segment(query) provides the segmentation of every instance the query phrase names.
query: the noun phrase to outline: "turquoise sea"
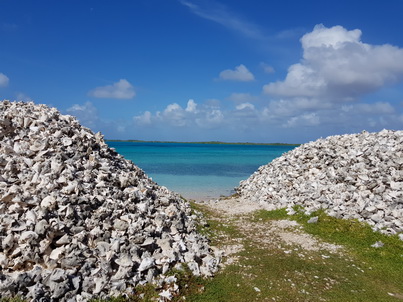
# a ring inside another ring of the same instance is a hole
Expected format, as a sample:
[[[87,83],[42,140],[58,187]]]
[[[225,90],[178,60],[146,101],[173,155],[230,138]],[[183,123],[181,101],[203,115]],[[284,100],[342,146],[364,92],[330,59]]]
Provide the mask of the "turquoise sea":
[[[147,175],[160,185],[165,186],[188,199],[200,200],[217,198],[223,195],[227,196],[234,193],[234,188],[239,185],[240,181],[246,179],[262,165],[267,164],[275,158],[296,147],[294,146],[258,145],[216,144],[181,143],[147,142],[125,142],[107,141],[108,145],[129,160],[144,170]]]

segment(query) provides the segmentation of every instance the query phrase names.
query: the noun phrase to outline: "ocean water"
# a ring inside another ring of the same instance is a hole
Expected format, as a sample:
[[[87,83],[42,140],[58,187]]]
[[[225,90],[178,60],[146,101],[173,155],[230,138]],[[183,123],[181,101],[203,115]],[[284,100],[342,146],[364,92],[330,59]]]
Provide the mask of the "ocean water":
[[[285,153],[296,147],[293,146],[247,145],[170,143],[150,142],[123,142],[107,141],[109,146],[141,168],[150,177],[160,185],[165,186],[188,199],[203,200],[217,198],[221,196],[228,196],[234,193],[234,188],[239,185],[240,181],[246,179],[262,165],[266,164]]]

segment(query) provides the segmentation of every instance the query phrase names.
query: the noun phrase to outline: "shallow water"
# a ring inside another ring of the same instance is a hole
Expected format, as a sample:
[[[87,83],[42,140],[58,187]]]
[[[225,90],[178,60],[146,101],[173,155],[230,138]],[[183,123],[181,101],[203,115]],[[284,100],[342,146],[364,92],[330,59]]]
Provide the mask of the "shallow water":
[[[249,145],[207,144],[166,143],[144,142],[121,142],[107,141],[109,146],[115,148],[117,152],[133,162],[147,173],[146,174],[159,184],[179,193],[186,198],[200,200],[217,198],[223,195],[227,196],[232,194],[234,187],[238,186],[240,181],[246,179],[262,165],[267,164],[275,158],[296,147],[293,146]]]

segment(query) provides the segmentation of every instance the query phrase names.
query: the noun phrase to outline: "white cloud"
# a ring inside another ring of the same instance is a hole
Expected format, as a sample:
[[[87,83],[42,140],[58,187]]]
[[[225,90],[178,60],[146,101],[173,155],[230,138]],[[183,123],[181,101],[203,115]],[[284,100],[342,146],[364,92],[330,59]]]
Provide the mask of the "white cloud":
[[[0,74],[0,87],[7,87],[9,83],[9,79],[5,74],[1,73]]]
[[[201,128],[208,129],[213,129],[219,127],[223,122],[225,118],[224,115],[221,110],[217,109],[213,109],[205,112],[204,115],[200,116],[200,117],[195,119],[196,124]]]
[[[326,84],[325,80],[318,75],[314,69],[309,66],[305,66],[302,64],[294,64],[288,69],[288,73],[286,77],[285,81],[281,82],[270,83],[264,86],[264,92],[268,94],[281,96],[286,97],[316,97],[320,95],[323,95],[326,89]]]
[[[99,116],[96,107],[91,103],[77,104],[67,109],[67,113],[74,115],[79,119],[82,124],[94,130],[103,132],[106,138],[157,140],[199,141],[206,140],[239,141],[284,142],[304,142],[328,135],[359,132],[363,130],[378,131],[384,128],[399,129],[403,128],[403,113],[400,107],[388,102],[339,104],[332,106],[328,104],[324,106],[318,99],[314,105],[309,99],[299,98],[274,100],[264,107],[247,102],[236,104],[228,102],[221,104],[216,100],[199,103],[190,98],[184,105],[177,103],[168,104],[159,111],[146,111],[128,120],[117,120],[111,121],[105,120]]]
[[[199,127],[205,129],[209,129],[217,127],[224,119],[224,115],[216,103],[199,105],[193,99],[189,99],[185,109],[178,104],[174,103],[167,105],[165,109],[161,111],[158,111],[154,114],[147,111],[141,115],[133,117],[135,124],[142,126],[154,126],[166,129],[169,127],[174,127],[175,129],[182,128],[191,129]]]
[[[294,98],[273,100],[269,103],[265,109],[266,111],[265,116],[272,118],[287,118],[298,115],[305,112],[311,112],[317,110],[327,110],[332,107],[327,103],[321,102],[321,99],[307,98]]]
[[[242,65],[236,66],[234,70],[228,69],[220,72],[219,77],[220,79],[224,80],[245,81],[253,81],[254,79],[254,75],[247,69],[245,65],[241,64]]]
[[[192,99],[190,99],[187,104],[187,106],[185,110],[188,112],[191,112],[196,113],[197,111],[197,106],[196,102]]]
[[[174,103],[168,105],[163,112],[162,115],[159,115],[159,118],[166,122],[167,122],[171,125],[178,127],[182,127],[187,125],[187,119],[186,110],[184,110],[181,106],[176,103]]]
[[[403,49],[389,45],[372,45],[361,42],[361,31],[357,29],[349,31],[339,25],[328,29],[322,25],[316,25],[312,32],[305,34],[301,39],[303,51],[303,58],[301,62],[290,66],[285,80],[267,84],[263,89],[265,93],[285,97],[297,97],[320,98],[324,101],[332,102],[353,101],[388,84],[394,83],[403,78]]]
[[[176,103],[172,103],[174,104],[169,104],[164,111],[164,114],[169,114],[176,111],[181,111],[183,110],[181,106]]]
[[[323,48],[324,47],[331,47],[335,49],[340,49],[344,48],[346,43],[359,43],[362,32],[358,29],[349,31],[341,26],[336,26],[329,28],[327,28],[321,24],[315,26],[312,32],[304,35],[301,39],[302,46],[304,50],[315,47]]]
[[[399,81],[403,78],[403,49],[389,45],[371,45],[361,42],[361,30],[347,30],[340,26],[329,28],[322,26],[316,26],[313,31],[304,35],[301,39],[303,55],[300,61],[290,66],[284,80],[265,85],[263,91],[270,96],[254,96],[248,93],[232,93],[223,103],[216,99],[208,100],[203,103],[197,103],[190,98],[185,104],[172,103],[155,112],[147,111],[133,118],[132,130],[134,135],[143,135],[144,140],[151,135],[163,135],[158,139],[179,140],[225,140],[281,142],[304,142],[329,135],[360,132],[364,129],[370,131],[379,131],[384,128],[395,129],[403,129],[403,106],[391,98],[392,93],[376,94],[383,99],[376,102],[368,94]],[[249,81],[255,78],[243,64],[232,70],[225,70],[220,73],[220,79],[227,80]],[[261,64],[262,68],[271,66]],[[264,97],[267,102],[263,105]]]
[[[350,105],[346,105],[342,106],[342,110],[345,112],[359,112],[362,114],[391,114],[395,113],[395,109],[394,108],[390,103],[384,102],[377,102],[373,104],[366,104],[366,103]]]
[[[364,130],[373,131],[379,131],[384,128],[393,129],[402,129],[403,123],[399,117],[402,113],[393,104],[386,102],[337,104],[323,103],[320,99],[298,98],[292,98],[288,99],[273,100],[264,108],[254,110],[264,125],[269,125],[278,127],[280,132],[284,129],[294,129],[295,132],[300,128],[310,128],[313,138],[335,134],[354,133]]]
[[[133,119],[137,124],[142,125],[151,125],[152,123],[152,115],[150,111],[147,111],[142,114],[143,115],[133,117]]]
[[[231,109],[224,109],[218,102],[198,104],[192,99],[188,100],[187,105],[183,106],[177,103],[168,104],[164,109],[155,113],[147,112],[133,118],[136,126],[141,128],[141,133],[148,133],[152,135],[163,133],[170,139],[182,139],[200,140],[200,137],[207,138],[220,134],[223,140],[232,135],[236,135],[239,140],[249,140],[253,137],[260,137],[266,141],[272,141],[269,137],[277,137],[275,141],[290,141],[285,133],[295,136],[294,132],[300,134],[297,142],[311,140],[320,136],[350,132],[359,132],[364,129],[378,131],[384,128],[391,128],[402,127],[401,114],[388,102],[345,104],[333,105],[321,103],[319,99],[299,98],[273,100],[265,107],[258,107],[254,104],[247,102],[239,103]],[[302,135],[300,129],[305,129]]]
[[[314,133],[316,130],[319,125],[321,129],[330,131],[334,126],[336,130],[345,129],[343,132],[350,133],[359,132],[365,129],[366,130],[378,131],[384,128],[394,129],[396,128],[400,129],[403,125],[399,118],[399,113],[389,102],[379,102],[375,103],[361,103],[344,105],[336,107],[321,108],[320,110],[296,110],[287,114],[282,116],[270,111],[270,106],[266,108],[265,114],[268,121],[279,123],[283,126],[281,127],[298,129],[300,127],[311,127]]]
[[[237,111],[238,110],[246,110],[244,109],[254,110],[255,108],[255,106],[253,104],[249,103],[242,103],[236,106]]]
[[[399,129],[403,128],[401,108],[389,102],[368,102],[365,97],[372,92],[382,89],[403,79],[403,49],[386,44],[382,45],[370,45],[361,41],[361,31],[357,29],[350,31],[340,26],[327,28],[322,25],[317,25],[312,32],[306,34],[300,39],[303,51],[303,56],[300,62],[290,66],[284,80],[270,83],[264,86],[263,91],[271,97],[268,104],[257,113],[264,124],[280,127],[280,131],[295,131],[300,128],[309,128],[314,137],[336,134],[359,132],[363,130],[378,131],[384,128]]]
[[[136,94],[133,86],[125,79],[121,79],[117,82],[110,85],[109,85],[98,87],[94,89],[89,92],[89,95],[96,98],[100,98],[123,99],[129,99],[133,98]]]
[[[286,123],[282,126],[291,128],[309,126],[316,126],[320,124],[320,120],[317,114],[313,112],[311,113],[307,113],[297,116],[292,117],[286,121]]]

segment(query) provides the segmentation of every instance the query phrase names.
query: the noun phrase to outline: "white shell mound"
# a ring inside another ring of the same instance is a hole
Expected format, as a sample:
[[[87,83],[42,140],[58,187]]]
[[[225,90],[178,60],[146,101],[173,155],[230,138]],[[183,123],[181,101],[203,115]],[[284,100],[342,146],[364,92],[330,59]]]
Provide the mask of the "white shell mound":
[[[403,131],[396,131],[384,130],[377,133],[369,133],[365,131],[359,134],[333,136],[302,145],[274,160],[267,165],[260,167],[249,179],[242,181],[236,190],[243,198],[261,203],[270,209],[290,208],[296,205],[303,206],[308,213],[321,208],[326,210],[329,215],[344,218],[356,218],[370,224],[374,230],[378,230],[384,233],[395,234],[403,231]]]
[[[131,291],[134,286],[148,282],[162,283],[168,279],[163,276],[171,268],[186,262],[195,274],[210,275],[217,270],[217,259],[212,255],[207,239],[196,232],[195,219],[188,204],[176,194],[150,180],[143,171],[108,147],[100,134],[94,134],[88,129],[80,125],[73,117],[60,114],[56,109],[32,103],[1,101],[0,107],[0,296],[20,295],[26,298],[37,299],[43,298],[55,301],[81,301],[96,297],[108,297]]]

